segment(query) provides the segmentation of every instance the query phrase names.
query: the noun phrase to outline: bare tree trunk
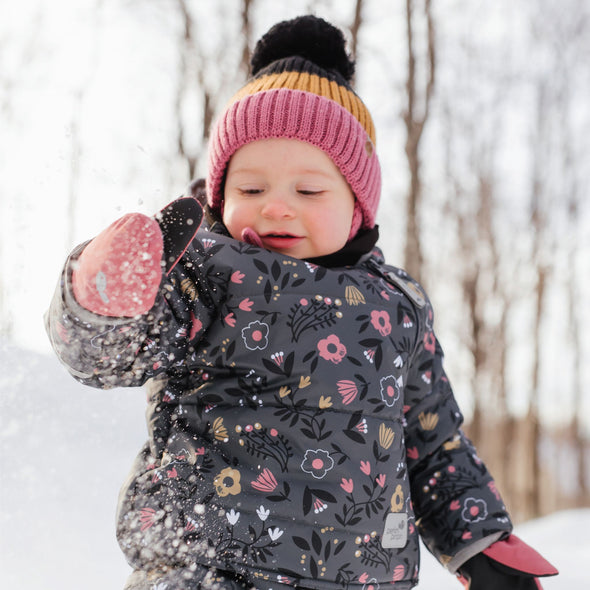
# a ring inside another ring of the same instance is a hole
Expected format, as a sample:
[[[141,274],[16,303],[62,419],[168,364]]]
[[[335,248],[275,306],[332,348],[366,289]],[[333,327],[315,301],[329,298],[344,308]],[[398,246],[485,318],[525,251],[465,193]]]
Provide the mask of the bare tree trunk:
[[[180,56],[180,67],[177,90],[175,100],[175,109],[177,124],[177,146],[178,152],[186,162],[188,169],[188,175],[189,179],[194,179],[197,160],[197,153],[190,153],[186,142],[182,111],[192,69],[198,67],[196,74],[198,78],[202,78],[202,72],[198,70],[202,67],[202,61],[199,59],[199,65],[194,64],[192,60],[196,57],[196,49],[193,38],[193,21],[192,16],[185,0],[177,0],[182,19],[183,29],[183,35],[181,43]],[[203,88],[203,102],[206,110],[210,99],[204,87]]]
[[[530,517],[538,516],[541,512],[541,497],[542,491],[540,453],[541,429],[539,413],[539,400],[541,379],[542,325],[545,308],[546,287],[549,275],[549,268],[546,260],[547,236],[546,228],[547,222],[543,201],[543,184],[542,173],[545,163],[545,151],[547,147],[546,127],[547,115],[547,88],[545,80],[540,80],[537,85],[537,104],[536,137],[534,137],[531,205],[531,222],[534,233],[533,248],[533,258],[535,262],[536,282],[534,295],[535,305],[535,313],[533,333],[533,361],[530,399],[527,419],[529,426],[528,456],[531,462],[531,476],[526,494],[525,509]]]
[[[244,77],[248,77],[250,70],[250,56],[252,48],[252,30],[250,14],[255,0],[242,0],[241,18],[242,26],[242,39],[243,41],[242,56],[240,64],[240,68],[244,73]]]
[[[198,162],[205,149],[220,93],[219,88],[214,88],[208,81],[206,74],[208,68],[219,67],[217,63],[208,63],[198,43],[195,20],[190,8],[191,4],[185,0],[177,0],[183,26],[180,44],[180,59],[178,84],[175,101],[175,109],[177,125],[177,151],[187,165],[189,179],[194,179]],[[242,0],[240,11],[240,37],[242,44],[239,61],[234,67],[241,73],[244,80],[248,75],[252,33],[251,14],[256,0]],[[183,110],[191,90],[201,99],[201,111],[202,130],[201,137],[195,141],[195,129],[185,130]],[[192,139],[193,148],[189,147],[187,131]]]
[[[407,133],[405,145],[405,151],[409,166],[410,174],[410,184],[407,200],[407,219],[405,253],[405,267],[414,278],[421,280],[423,261],[423,256],[420,243],[420,222],[419,218],[421,201],[420,142],[429,113],[430,102],[434,91],[436,62],[435,57],[435,32],[430,0],[424,0],[424,18],[426,19],[427,31],[426,81],[422,83],[422,98],[418,98],[419,92],[416,69],[416,62],[417,58],[414,41],[414,37],[416,29],[414,25],[414,0],[406,0],[406,12],[408,63],[407,80],[406,78],[407,103],[404,118]],[[419,114],[419,100],[422,104]]]
[[[363,22],[362,14],[363,8],[363,0],[356,0],[355,4],[355,8],[353,22],[350,28],[351,36],[351,55],[353,60],[356,60],[358,55],[358,42],[359,32]]]

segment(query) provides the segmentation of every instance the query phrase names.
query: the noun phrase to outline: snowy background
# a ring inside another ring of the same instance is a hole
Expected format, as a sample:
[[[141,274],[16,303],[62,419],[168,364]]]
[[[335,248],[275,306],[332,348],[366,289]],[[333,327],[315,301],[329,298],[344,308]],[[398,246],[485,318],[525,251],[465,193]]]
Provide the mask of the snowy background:
[[[99,391],[77,384],[54,357],[0,344],[0,357],[13,370],[0,372],[0,475],[2,479],[0,503],[0,552],[1,588],[18,590],[100,590],[121,588],[130,571],[115,541],[115,510],[118,491],[145,437],[143,392],[138,389]],[[568,590],[588,588],[590,580],[587,563],[590,552],[590,509],[560,512],[517,526],[516,532],[560,569],[560,576],[543,581],[545,590]],[[424,550],[419,588],[427,590],[458,590],[463,587]]]
[[[0,0],[0,305],[2,325],[11,337],[0,345],[0,587],[22,590],[120,589],[129,571],[114,539],[114,515],[119,488],[145,436],[143,391],[139,390],[96,391],[77,384],[51,355],[42,320],[65,257],[75,244],[94,235],[123,213],[134,209],[150,214],[180,194],[188,180],[185,164],[176,153],[173,112],[181,31],[176,0],[51,0]],[[402,96],[405,55],[402,2],[372,0],[364,17],[373,27],[363,42],[368,54],[381,38],[389,39],[387,60],[366,61],[357,81],[364,88],[377,81],[380,90],[363,94],[378,125],[381,156],[384,163],[384,194],[401,198],[407,187],[407,165],[403,157],[402,103],[390,103]],[[473,40],[485,58],[479,77],[493,76],[491,56],[504,60],[512,75],[526,77],[547,67],[547,54],[522,48],[523,15],[537,2],[444,0],[437,4],[441,13],[453,17],[440,22],[441,39],[456,39],[448,31],[474,31]],[[590,587],[585,561],[590,554],[590,509],[560,512],[518,526],[517,531],[559,567],[562,575],[544,582],[546,590]],[[509,148],[501,150],[500,174],[509,218],[526,217],[527,173],[523,153],[532,133],[521,113],[533,109],[529,93],[513,86],[510,94],[473,101],[468,87],[456,96],[465,112],[498,102],[511,108],[506,116]],[[572,392],[559,343],[568,339],[567,309],[559,292],[551,299],[557,314],[545,341],[557,343],[546,351],[544,413],[557,418],[569,415]],[[349,23],[351,2],[258,0],[266,8],[256,13],[255,37],[281,18],[288,18],[313,7],[342,23]],[[584,100],[577,102],[571,118],[573,130],[588,128],[588,69],[564,46],[559,71],[569,72]],[[398,261],[404,220],[393,214],[393,198],[383,203],[380,223],[387,225],[387,249]],[[421,589],[460,589],[460,585],[425,553]],[[224,18],[222,0],[198,0],[190,4],[209,8],[208,17],[198,24],[208,39],[215,40],[214,25]],[[587,277],[590,232],[584,233],[578,255],[579,275]],[[580,307],[586,359],[590,350],[589,307]],[[587,152],[590,134],[579,133],[573,155]],[[489,134],[495,117],[480,117],[477,133]],[[526,405],[526,381],[517,382],[515,402]],[[444,339],[449,351],[460,347],[459,338],[449,329]],[[198,136],[199,121],[186,112],[185,121]],[[441,70],[440,86],[455,84],[455,78]],[[429,158],[435,181],[443,161]],[[575,21],[577,0],[567,0],[567,8]],[[224,48],[229,60],[239,47],[231,42]],[[560,268],[567,268],[566,250],[560,250]],[[589,219],[588,205],[579,209],[581,218]],[[587,302],[588,280],[579,296]],[[442,57],[458,49],[451,45],[443,49]],[[558,238],[571,237],[560,225]],[[583,174],[577,188],[585,195]],[[590,408],[590,396],[586,394],[583,408]],[[434,226],[441,220],[435,216],[427,221]],[[457,310],[446,309],[452,321]]]

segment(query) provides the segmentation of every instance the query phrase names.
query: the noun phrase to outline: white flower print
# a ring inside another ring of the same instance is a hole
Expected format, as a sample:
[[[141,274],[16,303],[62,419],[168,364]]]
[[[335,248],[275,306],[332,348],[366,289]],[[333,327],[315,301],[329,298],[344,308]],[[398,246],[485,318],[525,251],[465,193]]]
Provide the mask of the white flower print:
[[[261,521],[265,522],[271,512],[269,510],[264,508],[265,507],[261,505],[257,510],[257,514]]]
[[[268,529],[268,534],[272,541],[276,541],[277,539],[281,537],[284,532],[284,531],[278,528],[279,527],[276,527]]]
[[[239,519],[240,515],[240,512],[236,512],[233,508],[227,513],[226,512],[226,516],[228,520],[231,525],[235,525]]]
[[[268,345],[269,326],[265,323],[256,320],[249,323],[246,327],[242,329],[242,337],[245,345],[248,350],[264,350]]]

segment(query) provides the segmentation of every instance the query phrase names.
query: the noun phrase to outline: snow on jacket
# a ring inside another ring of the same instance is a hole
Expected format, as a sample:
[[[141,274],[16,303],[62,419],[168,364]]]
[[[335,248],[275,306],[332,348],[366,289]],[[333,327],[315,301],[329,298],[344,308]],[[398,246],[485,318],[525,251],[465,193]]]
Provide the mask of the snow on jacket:
[[[78,306],[71,292],[70,269],[81,248],[68,261],[47,317],[48,331],[58,356],[78,381],[95,387],[138,386],[149,380],[148,439],[121,493],[118,512],[118,540],[130,564],[154,581],[173,572],[190,577],[191,565],[197,563],[242,575],[249,584],[262,590],[290,585],[319,589],[356,588],[407,589],[417,584],[419,565],[419,533],[432,553],[451,571],[511,530],[511,523],[491,476],[460,428],[463,419],[442,366],[443,354],[433,331],[433,310],[421,287],[400,270],[386,265],[377,247],[350,267],[329,268],[274,253],[230,238],[222,231],[199,230],[162,284],[161,293],[150,313],[137,319],[100,317]],[[181,200],[169,205],[178,228],[183,221]]]

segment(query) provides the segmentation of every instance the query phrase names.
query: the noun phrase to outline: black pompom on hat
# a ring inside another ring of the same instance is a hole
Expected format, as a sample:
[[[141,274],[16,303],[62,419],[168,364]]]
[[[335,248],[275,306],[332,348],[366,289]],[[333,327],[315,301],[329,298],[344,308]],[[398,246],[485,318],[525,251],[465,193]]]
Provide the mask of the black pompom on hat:
[[[251,58],[251,72],[254,77],[265,67],[273,62],[286,58],[297,56],[309,61],[326,70],[337,72],[343,77],[346,82],[351,83],[355,72],[355,65],[345,50],[346,42],[342,31],[321,18],[308,15],[298,17],[290,21],[283,21],[273,26],[257,43]]]

